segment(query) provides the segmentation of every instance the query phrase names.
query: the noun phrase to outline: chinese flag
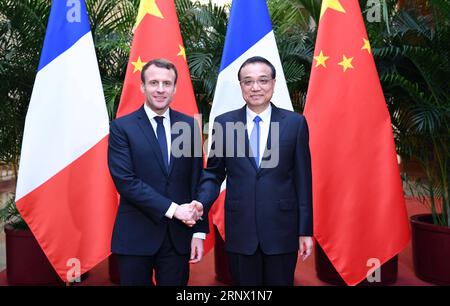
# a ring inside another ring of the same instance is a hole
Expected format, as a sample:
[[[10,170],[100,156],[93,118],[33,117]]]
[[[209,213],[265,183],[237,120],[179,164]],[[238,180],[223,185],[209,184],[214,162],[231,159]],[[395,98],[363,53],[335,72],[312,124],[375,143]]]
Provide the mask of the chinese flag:
[[[403,250],[410,238],[410,234],[407,215],[397,161],[390,118],[384,98],[358,2],[357,0],[323,0],[305,111],[310,130],[310,144],[312,160],[313,180],[314,233],[317,240],[338,272],[348,285],[355,285],[364,280],[373,265],[369,263],[376,259],[382,264]]]
[[[181,34],[176,11],[175,5],[173,0],[142,0],[139,7],[129,59],[121,98],[117,113],[117,118],[133,112],[143,105],[145,98],[140,89],[141,81],[140,77],[143,66],[149,61],[156,58],[164,58],[175,64],[178,72],[177,91],[171,104],[171,108],[191,116],[198,114],[198,110],[191,81]],[[210,250],[213,245],[212,235],[208,235],[204,245],[205,253]]]

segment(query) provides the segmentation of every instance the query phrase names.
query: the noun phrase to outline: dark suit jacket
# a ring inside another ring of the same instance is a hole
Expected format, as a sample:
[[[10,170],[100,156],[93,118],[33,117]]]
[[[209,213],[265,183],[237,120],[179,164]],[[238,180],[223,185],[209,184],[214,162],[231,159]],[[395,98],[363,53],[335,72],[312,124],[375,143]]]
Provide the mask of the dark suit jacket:
[[[196,122],[194,127],[194,119],[176,111],[170,109],[170,118],[172,127],[176,122],[186,122],[185,126],[189,126],[190,132],[171,133],[172,141],[181,135],[184,141],[179,147],[185,149],[184,145],[190,147],[187,156],[177,157],[171,156],[169,171],[163,166],[163,161],[157,138],[143,107],[128,115],[112,121],[110,128],[108,159],[109,168],[116,187],[120,195],[120,204],[115,222],[112,240],[112,253],[135,255],[154,255],[162,244],[165,235],[169,232],[177,252],[184,254],[190,252],[191,239],[194,231],[208,232],[207,221],[198,223],[191,229],[178,220],[164,217],[172,202],[179,204],[187,203],[193,199],[202,168],[202,156],[194,157],[194,133],[199,132]],[[198,137],[195,145],[202,145]]]
[[[313,229],[311,167],[308,130],[306,119],[302,115],[272,106],[271,122],[279,122],[279,146],[273,139],[275,130],[271,124],[266,150],[279,151],[279,162],[277,166],[272,168],[257,168],[253,157],[248,156],[249,149],[248,131],[244,136],[246,157],[227,156],[227,148],[233,147],[237,152],[237,132],[227,139],[225,127],[227,123],[234,123],[241,122],[246,125],[246,107],[226,113],[216,118],[216,123],[223,127],[224,133],[212,134],[212,150],[225,157],[209,155],[207,167],[203,172],[200,182],[197,199],[203,203],[207,212],[219,193],[221,184],[226,175],[225,222],[225,231],[226,251],[248,255],[254,254],[259,243],[263,252],[268,255],[288,253],[297,251],[299,247],[298,236],[312,236]],[[225,145],[217,151],[217,141],[222,141]],[[262,160],[269,160],[266,155]]]

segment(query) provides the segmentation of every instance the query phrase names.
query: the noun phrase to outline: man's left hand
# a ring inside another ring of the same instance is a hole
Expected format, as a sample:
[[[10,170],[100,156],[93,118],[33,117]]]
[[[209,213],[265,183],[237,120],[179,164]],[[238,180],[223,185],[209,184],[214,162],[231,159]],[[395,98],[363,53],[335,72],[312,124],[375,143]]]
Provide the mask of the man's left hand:
[[[202,259],[204,250],[203,249],[203,239],[193,237],[191,243],[191,254],[189,263],[193,263],[194,264],[200,262]]]
[[[299,240],[300,248],[299,252],[301,257],[303,261],[307,259],[311,254],[312,252],[313,242],[313,238],[310,236],[300,236]]]

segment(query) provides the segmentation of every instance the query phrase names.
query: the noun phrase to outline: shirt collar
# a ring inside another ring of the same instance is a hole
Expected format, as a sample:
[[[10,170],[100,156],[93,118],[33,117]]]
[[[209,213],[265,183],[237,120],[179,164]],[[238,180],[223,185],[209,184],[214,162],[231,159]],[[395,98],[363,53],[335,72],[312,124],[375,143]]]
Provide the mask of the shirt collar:
[[[248,122],[253,122],[254,118],[257,116],[258,116],[262,119],[260,120],[265,123],[270,122],[271,112],[272,108],[270,103],[269,105],[264,111],[259,114],[256,113],[249,109],[248,106],[246,107],[247,121]]]
[[[167,119],[170,119],[169,115],[170,109],[169,107],[162,115],[160,115],[158,114],[151,109],[147,104],[148,103],[144,103],[144,109],[149,119],[154,119],[154,117],[158,116],[162,116]]]

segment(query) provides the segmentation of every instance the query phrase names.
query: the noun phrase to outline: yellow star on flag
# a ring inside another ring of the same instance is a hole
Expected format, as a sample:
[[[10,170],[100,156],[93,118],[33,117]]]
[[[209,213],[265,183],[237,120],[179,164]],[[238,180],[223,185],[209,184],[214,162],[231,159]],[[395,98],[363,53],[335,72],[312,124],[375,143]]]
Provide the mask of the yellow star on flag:
[[[325,56],[321,50],[318,56],[314,56],[315,61],[316,59],[316,63],[315,67],[318,67],[320,65],[326,68],[326,60],[330,59],[329,58],[329,56]]]
[[[345,13],[345,11],[343,7],[340,3],[339,0],[323,0],[322,3],[320,15],[320,19],[321,19],[323,15],[328,8],[335,10],[342,13]]]
[[[146,62],[142,62],[140,56],[139,56],[137,60],[138,61],[132,62],[133,67],[134,65],[134,69],[133,73],[135,73],[137,71],[142,71],[143,66],[147,63]]]
[[[353,69],[352,63],[353,57],[349,58],[347,58],[344,54],[343,56],[343,60],[339,63],[338,64],[339,66],[340,64],[343,68],[344,73],[348,68],[352,68]]]
[[[369,40],[368,40],[364,38],[363,39],[364,44],[363,47],[360,49],[362,50],[366,49],[369,54],[371,54],[371,48]]]
[[[177,56],[181,56],[185,59],[183,60],[186,60],[186,56],[185,49],[182,45],[179,45],[180,51],[177,55]]]
[[[161,12],[156,3],[156,0],[146,0],[140,2],[140,5],[136,21],[135,28],[138,26],[145,16],[147,14],[149,14],[162,19],[164,18]]]

